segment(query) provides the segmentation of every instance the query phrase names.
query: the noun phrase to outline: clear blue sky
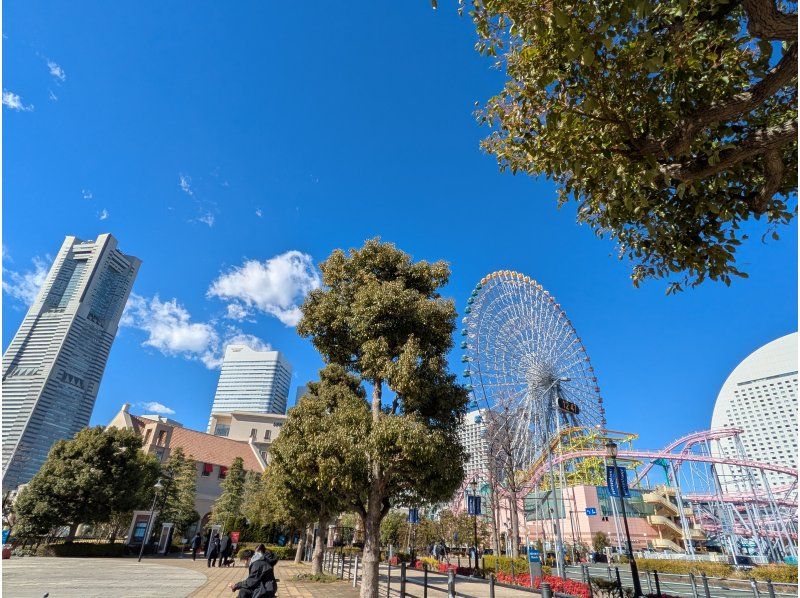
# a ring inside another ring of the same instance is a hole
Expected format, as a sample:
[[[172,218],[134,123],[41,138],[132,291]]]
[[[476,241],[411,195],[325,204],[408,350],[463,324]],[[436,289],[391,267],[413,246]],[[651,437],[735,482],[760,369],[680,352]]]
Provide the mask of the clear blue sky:
[[[427,0],[413,2],[344,4],[283,2],[9,2],[4,4],[3,107],[3,235],[4,257],[3,347],[7,347],[23,316],[25,288],[46,256],[55,254],[66,234],[87,238],[109,231],[119,239],[121,249],[144,260],[134,290],[140,303],[116,338],[91,423],[106,424],[123,402],[163,404],[186,426],[205,428],[219,370],[209,368],[227,338],[250,335],[284,352],[296,370],[292,389],[314,376],[321,363],[308,341],[299,338],[291,326],[291,297],[280,284],[288,271],[295,289],[314,281],[301,252],[317,264],[335,248],[356,246],[376,234],[422,259],[446,259],[453,268],[447,292],[463,310],[468,293],[483,275],[496,269],[517,269],[540,281],[563,304],[594,362],[611,426],[641,433],[641,446],[658,447],[683,433],[708,427],[715,396],[732,367],[760,345],[797,329],[797,226],[784,228],[780,242],[760,243],[757,233],[738,258],[751,275],[729,288],[713,284],[669,298],[658,281],[634,290],[629,281],[629,263],[617,261],[615,247],[575,223],[574,205],[557,211],[552,184],[499,173],[494,159],[478,150],[485,132],[474,122],[473,109],[501,86],[503,75],[474,51],[473,25],[446,2],[435,13]],[[209,297],[209,288],[222,275],[217,295]],[[261,285],[246,287],[251,274]]]

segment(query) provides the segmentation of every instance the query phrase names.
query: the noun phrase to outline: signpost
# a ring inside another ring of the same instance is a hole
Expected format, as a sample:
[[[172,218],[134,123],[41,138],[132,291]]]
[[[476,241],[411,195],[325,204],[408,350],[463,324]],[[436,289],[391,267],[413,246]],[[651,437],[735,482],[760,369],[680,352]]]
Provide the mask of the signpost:
[[[534,577],[542,577],[542,570],[541,559],[539,551],[531,548],[529,545],[528,551],[529,573],[530,573],[531,587],[534,587]]]
[[[606,466],[606,472],[607,484],[609,495],[613,497],[619,497],[630,498],[631,494],[628,486],[627,471],[625,468],[612,466]]]

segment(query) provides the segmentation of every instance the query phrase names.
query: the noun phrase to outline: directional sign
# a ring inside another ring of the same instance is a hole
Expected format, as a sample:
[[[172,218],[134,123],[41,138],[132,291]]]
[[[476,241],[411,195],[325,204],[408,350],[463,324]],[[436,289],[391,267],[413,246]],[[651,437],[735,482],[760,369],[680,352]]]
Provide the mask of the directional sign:
[[[595,516],[597,513],[597,509],[594,507],[587,507],[585,510],[587,516]]]
[[[468,496],[468,514],[478,516],[476,515],[481,515],[481,496]]]
[[[408,513],[408,517],[407,522],[414,524],[418,524],[420,520],[419,516],[419,512],[418,508],[410,508]]]
[[[541,562],[540,558],[540,554],[538,550],[530,549],[528,552],[529,562],[532,563],[537,563]]]
[[[624,468],[611,466],[606,466],[606,472],[608,491],[612,497],[618,497],[622,496],[628,498],[631,496],[627,480],[627,473]]]

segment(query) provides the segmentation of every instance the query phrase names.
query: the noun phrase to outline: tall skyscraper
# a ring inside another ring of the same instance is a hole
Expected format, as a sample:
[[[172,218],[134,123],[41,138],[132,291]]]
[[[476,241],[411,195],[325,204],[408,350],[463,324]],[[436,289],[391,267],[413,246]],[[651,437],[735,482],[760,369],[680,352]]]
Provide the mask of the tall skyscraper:
[[[88,425],[118,324],[141,262],[138,258],[120,253],[113,235],[103,234],[93,241],[83,241],[72,236],[66,237],[43,285],[3,357],[2,393],[2,424],[3,490],[10,490],[27,481],[37,472],[55,441],[71,437],[82,428]]]
[[[469,456],[469,458],[465,465],[465,470],[469,475],[471,472],[486,471],[488,464],[488,460],[487,445],[485,435],[486,428],[485,413],[485,409],[480,409],[467,413],[459,430],[459,435],[461,442]]]
[[[742,448],[749,459],[773,464],[797,467],[798,449],[797,403],[798,380],[798,333],[793,333],[772,341],[753,352],[736,367],[722,386],[714,407],[711,429],[734,428],[742,429],[741,447],[737,447],[732,439],[722,439],[719,444],[720,451],[729,456],[737,456]],[[745,472],[735,467],[719,467],[723,477],[722,484],[734,490],[745,491],[748,487],[744,476]],[[788,476],[777,473],[768,473],[769,486],[778,486],[795,482]],[[762,486],[761,480],[756,477],[754,486]]]
[[[258,413],[268,413],[285,414],[291,379],[291,366],[281,353],[274,351],[256,351],[245,345],[232,344],[227,346],[211,411],[208,432],[213,434],[211,427],[214,414],[238,411]]]

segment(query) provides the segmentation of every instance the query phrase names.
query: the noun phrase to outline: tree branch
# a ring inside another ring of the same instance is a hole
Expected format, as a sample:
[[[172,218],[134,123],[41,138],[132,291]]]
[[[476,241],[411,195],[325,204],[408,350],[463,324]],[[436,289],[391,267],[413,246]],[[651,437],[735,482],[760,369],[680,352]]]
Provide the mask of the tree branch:
[[[742,5],[748,17],[748,31],[752,36],[765,40],[797,40],[797,14],[788,14],[780,11],[773,0],[743,0]]]
[[[726,170],[741,162],[761,154],[775,152],[784,145],[797,138],[798,126],[796,120],[785,124],[755,132],[736,146],[730,149],[720,152],[718,161],[712,164],[706,159],[694,164],[672,164],[661,168],[662,172],[668,177],[685,183],[705,178]],[[773,163],[770,167],[771,173],[775,172]],[[774,161],[774,156],[770,156],[770,162]]]
[[[773,149],[765,153],[763,158],[765,182],[761,190],[750,199],[749,203],[753,212],[758,215],[763,214],[767,209],[769,200],[779,191],[785,169],[783,159],[779,150]]]

